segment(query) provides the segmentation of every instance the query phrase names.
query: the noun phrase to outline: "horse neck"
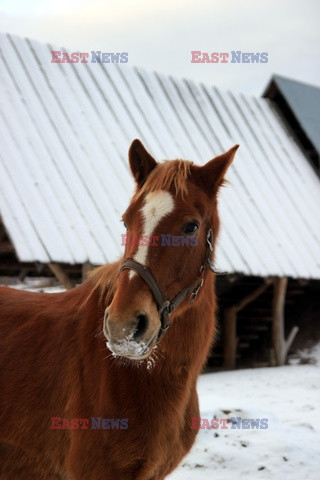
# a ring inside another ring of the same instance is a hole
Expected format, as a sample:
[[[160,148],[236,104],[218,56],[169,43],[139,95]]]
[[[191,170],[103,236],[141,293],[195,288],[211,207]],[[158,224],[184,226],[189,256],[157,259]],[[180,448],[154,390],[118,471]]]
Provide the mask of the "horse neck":
[[[104,308],[99,305],[99,292],[94,289],[82,309],[82,325],[78,331],[79,335],[80,357],[85,360],[84,369],[88,369],[87,381],[90,385],[93,399],[98,398],[99,408],[103,409],[106,403],[105,394],[106,390],[115,393],[116,398],[128,399],[128,390],[135,402],[142,401],[145,410],[154,404],[166,405],[168,396],[176,402],[180,402],[194,391],[196,384],[196,380],[204,365],[212,342],[214,327],[215,300],[212,275],[207,274],[204,284],[196,301],[181,308],[172,316],[169,329],[152,355],[141,364],[135,365],[120,358],[114,358],[106,348],[102,329]],[[148,396],[141,396],[141,391],[148,392]],[[97,381],[98,376],[101,380]]]
[[[212,275],[208,274],[198,297],[194,303],[189,303],[182,313],[174,315],[172,317],[169,329],[163,340],[163,346],[159,345],[159,351],[163,352],[163,356],[168,359],[171,366],[182,367],[187,367],[191,373],[197,376],[202,369],[206,360],[214,337],[216,302],[214,291],[214,284]]]

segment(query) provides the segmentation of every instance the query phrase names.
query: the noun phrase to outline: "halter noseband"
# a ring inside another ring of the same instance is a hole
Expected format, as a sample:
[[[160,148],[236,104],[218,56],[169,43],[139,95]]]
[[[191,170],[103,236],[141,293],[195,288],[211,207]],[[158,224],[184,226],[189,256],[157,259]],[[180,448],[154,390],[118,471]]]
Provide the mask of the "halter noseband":
[[[164,334],[169,326],[170,313],[178,307],[183,301],[186,298],[190,295],[190,300],[191,302],[195,301],[200,290],[204,282],[204,272],[207,267],[211,272],[215,272],[214,266],[211,260],[211,256],[213,249],[213,234],[211,228],[207,235],[207,246],[205,258],[200,268],[201,278],[188,287],[184,288],[181,292],[177,294],[171,302],[164,296],[153,275],[146,266],[130,258],[125,260],[119,270],[119,274],[125,269],[130,269],[135,271],[142,277],[149,287],[152,292],[158,306],[161,322],[161,328],[159,333],[158,342]]]

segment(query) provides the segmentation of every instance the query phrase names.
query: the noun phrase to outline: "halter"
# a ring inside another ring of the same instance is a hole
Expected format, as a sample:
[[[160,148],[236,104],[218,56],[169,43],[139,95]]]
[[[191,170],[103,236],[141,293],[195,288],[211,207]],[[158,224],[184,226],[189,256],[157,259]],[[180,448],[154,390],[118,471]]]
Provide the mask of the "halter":
[[[194,283],[182,290],[170,301],[164,296],[154,276],[146,266],[130,258],[126,259],[120,268],[118,276],[125,269],[130,269],[135,271],[142,277],[149,287],[152,292],[158,306],[161,322],[161,327],[158,338],[158,342],[169,327],[170,313],[173,311],[190,295],[190,302],[195,301],[200,290],[204,282],[204,272],[207,267],[214,274],[215,269],[211,259],[213,248],[213,234],[211,228],[207,234],[206,238],[207,242],[206,254],[203,262],[200,268],[201,278]]]

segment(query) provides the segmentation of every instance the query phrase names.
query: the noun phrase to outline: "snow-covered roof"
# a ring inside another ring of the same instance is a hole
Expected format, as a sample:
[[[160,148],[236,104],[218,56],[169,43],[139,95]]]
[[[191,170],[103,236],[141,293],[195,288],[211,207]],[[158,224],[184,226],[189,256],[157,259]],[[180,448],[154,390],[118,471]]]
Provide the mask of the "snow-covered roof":
[[[145,71],[127,64],[67,63],[61,64],[51,63],[51,50],[58,49],[32,40],[1,34],[0,86],[0,215],[14,245],[19,260],[23,262],[102,263],[115,260],[122,252],[120,234],[124,233],[120,218],[128,203],[134,187],[127,163],[127,153],[130,142],[139,137],[156,159],[185,158],[201,164],[237,143],[241,145],[228,175],[230,183],[221,193],[220,212],[222,227],[217,249],[217,267],[223,270],[261,276],[278,275],[306,278],[320,278],[320,196],[319,179],[275,113],[267,100],[223,91],[191,81]]]

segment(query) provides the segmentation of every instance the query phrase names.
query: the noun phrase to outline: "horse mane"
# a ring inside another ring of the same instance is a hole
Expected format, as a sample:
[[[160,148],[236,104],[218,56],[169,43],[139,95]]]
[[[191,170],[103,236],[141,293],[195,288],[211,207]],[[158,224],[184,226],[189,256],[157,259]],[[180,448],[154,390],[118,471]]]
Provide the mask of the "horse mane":
[[[183,197],[188,194],[187,180],[190,175],[191,169],[193,162],[186,160],[176,159],[178,160],[171,160],[158,164],[156,168],[150,173],[146,181],[139,190],[135,193],[135,199],[139,198],[141,195],[160,190],[169,190],[173,185],[175,190],[175,194]]]
[[[104,306],[109,304],[115,294],[118,274],[119,269],[121,260],[110,264],[100,266],[91,271],[88,275],[88,280],[93,286],[87,298],[85,299],[84,304],[89,300],[94,293],[98,293],[99,303]]]

